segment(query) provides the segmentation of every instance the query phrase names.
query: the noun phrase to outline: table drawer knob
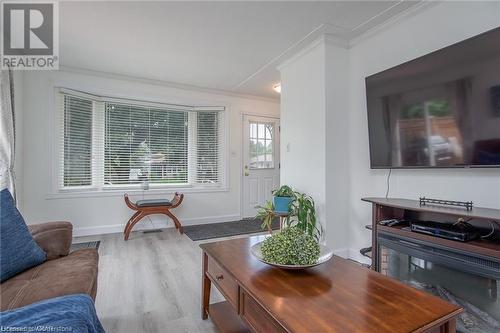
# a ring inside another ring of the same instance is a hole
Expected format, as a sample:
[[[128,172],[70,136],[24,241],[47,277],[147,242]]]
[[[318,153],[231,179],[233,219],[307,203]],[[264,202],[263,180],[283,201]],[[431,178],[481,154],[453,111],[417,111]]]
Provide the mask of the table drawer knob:
[[[222,274],[220,274],[216,276],[216,280],[219,281],[223,280],[223,278],[224,278]]]

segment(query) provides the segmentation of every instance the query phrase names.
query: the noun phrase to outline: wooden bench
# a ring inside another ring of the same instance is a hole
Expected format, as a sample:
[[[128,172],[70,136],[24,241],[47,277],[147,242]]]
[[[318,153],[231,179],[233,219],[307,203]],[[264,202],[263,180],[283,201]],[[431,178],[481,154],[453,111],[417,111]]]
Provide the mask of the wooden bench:
[[[127,193],[124,196],[125,203],[132,210],[136,211],[129,220],[124,229],[124,241],[128,240],[130,233],[135,225],[142,219],[147,216],[153,214],[162,214],[166,215],[172,219],[176,227],[182,235],[183,232],[181,224],[177,217],[170,210],[179,206],[183,200],[184,194],[176,192],[172,200],[160,199],[139,200],[135,203],[131,202]]]

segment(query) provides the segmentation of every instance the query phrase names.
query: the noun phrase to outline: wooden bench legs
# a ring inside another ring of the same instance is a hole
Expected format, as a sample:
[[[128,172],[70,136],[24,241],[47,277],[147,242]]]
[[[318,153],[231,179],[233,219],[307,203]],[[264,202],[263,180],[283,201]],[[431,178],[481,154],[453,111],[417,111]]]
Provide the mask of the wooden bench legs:
[[[172,219],[175,226],[179,231],[181,234],[183,233],[182,226],[176,216],[173,214],[168,210],[161,211],[155,210],[154,212],[142,211],[137,211],[129,220],[125,227],[124,232],[124,240],[128,240],[129,238],[130,233],[135,225],[136,224],[145,217],[149,215],[158,214],[162,214],[166,215]]]
[[[184,195],[180,193],[176,193],[172,201],[167,205],[163,205],[159,206],[157,205],[143,206],[132,203],[129,199],[126,193],[124,197],[126,203],[129,208],[136,211],[129,220],[126,225],[124,231],[124,240],[128,240],[130,233],[135,225],[145,217],[149,215],[158,214],[163,214],[171,218],[176,228],[181,234],[183,233],[182,226],[180,222],[176,216],[170,210],[177,207],[182,203]]]

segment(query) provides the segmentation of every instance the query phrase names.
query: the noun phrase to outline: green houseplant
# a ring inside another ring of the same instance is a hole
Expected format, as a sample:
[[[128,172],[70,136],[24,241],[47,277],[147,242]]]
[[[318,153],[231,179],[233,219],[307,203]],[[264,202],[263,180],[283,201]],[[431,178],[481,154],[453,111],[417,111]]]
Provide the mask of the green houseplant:
[[[310,265],[316,263],[320,254],[320,247],[315,238],[304,232],[296,225],[284,229],[284,230],[269,237],[263,241],[261,249],[264,260],[271,263],[286,265]]]
[[[271,201],[267,201],[264,205],[265,206],[259,206],[258,211],[256,218],[262,220],[262,223],[261,228],[263,229],[267,228],[270,233],[272,233],[272,223],[276,215],[273,203]]]
[[[272,234],[272,222],[276,216],[284,217],[277,210],[272,201],[267,201],[265,205],[260,207],[257,217],[263,221],[262,228],[267,228],[272,235],[260,243],[255,244],[252,248],[252,254],[265,263],[286,269],[301,269],[313,266],[325,262],[331,258],[333,252],[319,243],[323,232],[321,224],[317,222],[315,203],[311,196],[294,190],[288,186],[283,186],[272,193],[276,195],[286,195],[291,199],[289,203],[286,207],[287,211],[284,228],[277,233]]]
[[[289,200],[283,210],[276,209],[276,204],[270,201],[267,201],[264,206],[260,206],[256,218],[261,219],[262,221],[262,229],[266,228],[272,233],[272,222],[280,213],[284,213],[288,214],[285,219],[285,224],[287,227],[296,226],[298,229],[319,241],[321,237],[323,230],[321,226],[317,221],[315,203],[311,196],[294,190],[289,186],[283,185],[277,190],[273,191],[274,196],[275,194],[274,202],[276,202],[276,198],[285,198]]]
[[[294,192],[294,199],[291,205],[290,210],[291,221],[287,223],[296,225],[299,229],[311,236],[315,237],[319,241],[323,231],[321,226],[317,222],[315,205],[314,201],[312,197],[303,193],[298,192]]]
[[[295,195],[293,190],[290,186],[286,185],[282,185],[279,189],[272,191],[273,196],[274,194],[273,201],[274,207],[276,212],[279,213],[289,213],[290,205],[293,200]]]

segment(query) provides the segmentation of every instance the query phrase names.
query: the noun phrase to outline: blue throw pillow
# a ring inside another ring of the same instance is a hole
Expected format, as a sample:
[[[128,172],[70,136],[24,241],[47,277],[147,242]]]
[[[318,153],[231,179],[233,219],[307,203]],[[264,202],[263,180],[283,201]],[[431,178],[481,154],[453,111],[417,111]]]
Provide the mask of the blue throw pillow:
[[[83,333],[105,333],[104,329],[101,324],[97,316],[93,300],[87,295],[79,294],[75,294],[48,299],[11,310],[5,311],[1,313],[1,324],[0,331],[4,332],[60,332]]]
[[[38,245],[34,240],[22,216],[15,206],[13,198],[8,189],[4,189],[0,193],[0,283],[19,273],[42,263],[46,260],[46,254]]]

